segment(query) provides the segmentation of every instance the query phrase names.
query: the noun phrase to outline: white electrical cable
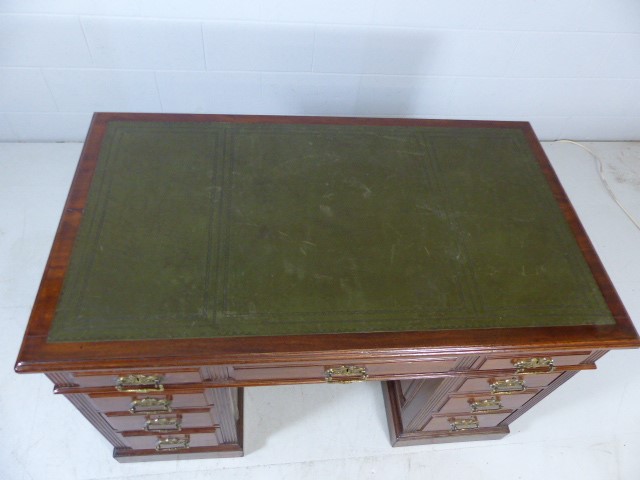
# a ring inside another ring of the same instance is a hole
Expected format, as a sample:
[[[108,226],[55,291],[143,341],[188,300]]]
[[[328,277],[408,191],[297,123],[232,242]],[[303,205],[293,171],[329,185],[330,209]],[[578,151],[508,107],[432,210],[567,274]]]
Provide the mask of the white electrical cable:
[[[576,141],[566,139],[562,139],[552,142],[555,143],[568,143],[579,147],[587,152],[595,159],[600,179],[609,195],[613,200],[621,209],[639,231],[640,229],[640,221],[636,219],[618,199],[610,187],[604,175],[604,170],[603,163],[598,155],[597,155],[590,149],[586,146]]]

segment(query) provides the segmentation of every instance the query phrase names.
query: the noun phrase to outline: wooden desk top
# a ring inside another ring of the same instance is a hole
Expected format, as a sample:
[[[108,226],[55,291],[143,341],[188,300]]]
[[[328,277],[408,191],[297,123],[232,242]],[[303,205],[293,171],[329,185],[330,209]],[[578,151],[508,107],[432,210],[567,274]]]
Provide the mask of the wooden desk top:
[[[167,365],[295,360],[315,356],[386,355],[495,352],[532,348],[543,349],[617,348],[639,346],[637,334],[528,123],[298,117],[260,117],[102,113],[94,117],[29,324],[16,369],[22,371],[98,368],[148,364]]]

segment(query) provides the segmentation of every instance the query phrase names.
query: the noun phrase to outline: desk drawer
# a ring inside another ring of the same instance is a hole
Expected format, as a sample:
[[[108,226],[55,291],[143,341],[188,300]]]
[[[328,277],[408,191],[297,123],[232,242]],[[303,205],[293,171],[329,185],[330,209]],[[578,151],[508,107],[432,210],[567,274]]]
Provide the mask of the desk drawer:
[[[272,380],[279,381],[300,380],[315,381],[342,382],[366,380],[383,380],[405,376],[412,377],[434,373],[450,371],[456,365],[457,359],[452,357],[431,360],[400,362],[354,362],[342,364],[302,365],[279,365],[269,366],[241,365],[233,367],[232,378],[238,381],[267,381]]]
[[[563,373],[547,373],[549,374],[521,375],[498,377],[472,378],[466,380],[458,390],[458,392],[487,392],[499,394],[515,393],[533,388],[541,388],[548,385]]]
[[[202,383],[203,379],[199,369],[185,369],[176,371],[146,370],[102,372],[76,372],[71,374],[71,380],[80,387],[113,387],[114,391],[131,392],[158,392],[164,390],[164,385],[175,384],[183,384]]]
[[[509,409],[517,409],[529,400],[539,393],[535,390],[517,394],[501,395],[451,395],[447,401],[439,410],[440,413],[476,413],[484,411],[489,411]]]
[[[397,376],[405,375],[410,376],[442,372],[447,372],[453,369],[459,359],[451,357],[452,358],[444,358],[436,360],[432,360],[405,362],[372,363],[367,366],[369,376],[374,377]]]
[[[216,426],[215,417],[213,409],[195,409],[191,410],[177,410],[170,413],[163,414],[133,415],[128,412],[116,412],[104,414],[107,421],[116,431],[123,432],[128,431],[169,432],[179,432],[184,429],[193,428],[210,428]]]
[[[202,391],[190,393],[168,394],[132,394],[89,394],[88,397],[99,412],[116,412],[131,411],[131,413],[161,413],[170,412],[175,409],[186,408],[208,407],[212,405],[213,401],[207,396],[207,392],[204,388]]]
[[[422,430],[425,431],[453,431],[474,430],[489,427],[495,427],[513,412],[503,412],[487,414],[479,414],[467,415],[463,414],[459,415],[434,415]]]
[[[517,373],[546,373],[551,371],[556,367],[571,366],[578,365],[590,356],[592,352],[578,352],[576,353],[554,353],[532,354],[528,353],[520,355],[500,356],[491,356],[486,359],[479,368],[481,370],[513,370]]]
[[[177,451],[184,451],[190,448],[199,447],[215,446],[219,444],[217,437],[214,430],[205,431],[203,429],[199,431],[192,430],[174,434],[165,434],[161,435],[147,434],[142,435],[132,432],[122,434],[125,441],[131,448],[138,450]]]
[[[235,380],[240,381],[257,381],[280,380],[292,380],[299,379],[304,380],[321,379],[324,375],[324,368],[320,365],[279,365],[266,367],[262,365],[241,365],[234,366],[231,373],[231,377]]]

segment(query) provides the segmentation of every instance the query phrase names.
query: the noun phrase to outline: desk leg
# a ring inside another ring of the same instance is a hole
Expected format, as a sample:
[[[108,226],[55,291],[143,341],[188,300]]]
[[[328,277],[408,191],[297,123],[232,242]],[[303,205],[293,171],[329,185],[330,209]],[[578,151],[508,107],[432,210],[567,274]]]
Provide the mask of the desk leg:
[[[124,437],[124,443],[114,444],[114,458],[120,462],[131,462],[165,460],[238,457],[243,455],[243,388],[211,388],[206,390],[206,394],[212,403],[217,423],[216,427],[194,428],[184,429],[174,433],[160,434],[144,432],[139,432],[116,434],[116,439]],[[155,450],[151,448],[138,445],[151,443],[156,446],[160,444],[162,448]]]
[[[463,376],[453,376],[444,378],[415,380],[403,382],[399,381],[382,382],[383,391],[392,446],[397,446],[479,440],[500,439],[510,432],[507,426],[576,374],[578,370],[570,371],[558,372],[550,383],[540,384],[521,393],[528,398],[511,402],[511,407],[504,400],[511,396],[507,394],[498,395],[499,402],[501,397],[506,406],[501,406],[497,409],[474,410],[464,409],[458,410],[444,409],[443,405],[456,396],[455,394],[467,379]],[[591,357],[594,361],[606,352],[598,352]],[[463,397],[474,395],[470,393],[462,393]],[[486,397],[487,392],[480,392],[481,396]],[[515,398],[519,392],[511,392]]]
[[[402,390],[401,382],[397,381],[382,382],[382,386],[390,435],[392,446],[403,446],[476,440],[489,440],[502,438],[510,432],[508,426],[504,425],[471,429],[451,430],[446,418],[441,419],[431,415],[436,411],[439,400],[458,387],[459,378],[450,379],[429,379],[418,381],[413,393],[414,397],[411,402],[407,402]],[[434,420],[438,425],[443,422],[444,428],[438,427],[432,430],[429,426]]]

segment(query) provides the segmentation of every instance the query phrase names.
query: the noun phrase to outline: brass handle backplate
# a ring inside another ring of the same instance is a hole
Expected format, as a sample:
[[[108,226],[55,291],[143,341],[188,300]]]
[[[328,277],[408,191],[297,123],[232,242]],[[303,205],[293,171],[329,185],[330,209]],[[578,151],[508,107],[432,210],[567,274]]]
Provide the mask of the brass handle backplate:
[[[144,393],[161,391],[165,390],[162,384],[162,376],[158,375],[131,374],[129,375],[117,377],[115,388],[121,392],[127,392]]]
[[[526,390],[526,385],[524,381],[514,377],[515,378],[496,380],[492,383],[490,383],[490,388],[492,393],[505,393],[520,392]]]
[[[477,401],[469,400],[471,411],[474,412],[498,410],[504,408],[497,397],[490,397],[492,398],[481,400],[475,400]]]
[[[547,357],[533,357],[531,358],[521,358],[512,360],[512,363],[516,369],[517,373],[548,373],[553,371],[555,367],[553,358]]]
[[[469,418],[458,419],[454,418],[449,418],[448,420],[451,427],[451,431],[456,431],[476,429],[479,428],[479,422],[476,416]]]
[[[340,366],[326,369],[325,372],[325,380],[329,383],[349,383],[365,381],[369,377],[365,367],[351,366]]]
[[[146,398],[133,400],[130,404],[129,412],[132,414],[144,413],[148,414],[169,413],[172,411],[171,405],[171,401],[167,399],[161,399],[151,398]]]
[[[183,449],[188,449],[189,447],[190,438],[188,434],[182,438],[175,437],[161,438],[158,440],[155,447],[156,451],[176,450]]]
[[[162,417],[150,418],[148,417],[143,427],[145,431],[154,432],[166,432],[181,431],[181,422],[179,417]]]

